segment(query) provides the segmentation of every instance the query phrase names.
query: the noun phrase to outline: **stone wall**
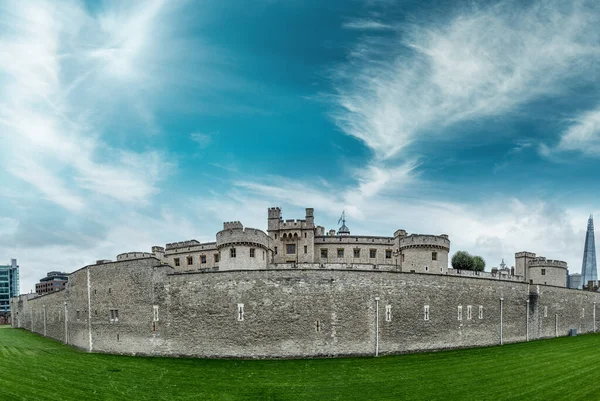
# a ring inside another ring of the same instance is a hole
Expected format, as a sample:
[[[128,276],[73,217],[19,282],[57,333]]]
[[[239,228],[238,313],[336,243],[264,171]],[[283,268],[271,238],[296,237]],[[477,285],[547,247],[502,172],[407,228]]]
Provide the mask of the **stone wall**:
[[[16,317],[13,322],[13,327],[21,327],[83,349],[96,351],[133,354],[138,353],[154,353],[159,351],[164,342],[161,335],[162,321],[154,322],[154,306],[158,307],[159,313],[166,313],[165,293],[166,273],[172,271],[171,267],[162,264],[155,258],[148,258],[87,266],[71,274],[69,282],[65,290],[27,300],[26,295],[11,300],[11,307]],[[117,315],[111,315],[111,310],[116,311]]]
[[[393,254],[393,239],[381,239],[377,242],[364,239],[361,241],[354,241],[354,239],[339,237],[332,237],[325,241],[319,239],[315,244],[314,256],[315,258],[314,263],[325,264],[340,264],[344,263],[349,264],[381,264],[398,265],[400,261]],[[327,254],[326,258],[322,258],[322,250],[326,250]],[[371,258],[371,250],[375,250],[375,257]],[[358,257],[355,257],[354,250],[360,251]],[[342,250],[342,256],[338,258],[338,250]],[[389,258],[386,257],[386,251],[388,251]],[[357,240],[361,238],[355,237]]]
[[[499,344],[502,323],[502,342],[507,343],[567,334],[571,327],[587,333],[595,329],[595,302],[600,302],[600,294],[547,286],[488,279],[364,269],[317,269],[303,268],[177,273],[153,258],[88,266],[73,273],[67,289],[29,300],[24,297],[12,299],[13,326],[27,329],[87,350],[113,353],[210,357],[267,358],[357,355],[373,355],[379,337],[379,353],[384,354]],[[110,310],[118,310],[118,319],[112,319]]]
[[[402,260],[401,264],[403,272],[429,273],[432,274],[446,274],[448,270],[448,250],[446,249],[423,246],[424,247],[412,248],[406,248],[402,250]],[[435,252],[435,261],[433,256]]]

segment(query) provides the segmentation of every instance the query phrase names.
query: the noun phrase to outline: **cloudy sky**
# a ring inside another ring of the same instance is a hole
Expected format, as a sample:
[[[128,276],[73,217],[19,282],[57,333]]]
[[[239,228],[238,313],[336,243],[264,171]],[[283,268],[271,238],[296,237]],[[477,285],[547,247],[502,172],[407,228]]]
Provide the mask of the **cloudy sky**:
[[[570,272],[580,272],[587,217],[592,212],[600,215],[598,177],[600,162],[600,3],[596,1],[507,1],[339,0],[73,1],[1,1],[0,13],[0,263],[17,257],[21,268],[21,292],[30,292],[37,280],[51,270],[71,271],[125,251],[149,251],[151,246],[189,239],[213,240],[223,221],[238,220],[249,226],[266,229],[266,208],[281,205],[285,218],[303,218],[305,207],[314,207],[317,223],[334,229],[342,209],[353,234],[390,235],[400,227],[411,233],[449,234],[453,248],[484,256],[489,270],[504,258],[512,266],[515,252],[525,250],[569,262]]]

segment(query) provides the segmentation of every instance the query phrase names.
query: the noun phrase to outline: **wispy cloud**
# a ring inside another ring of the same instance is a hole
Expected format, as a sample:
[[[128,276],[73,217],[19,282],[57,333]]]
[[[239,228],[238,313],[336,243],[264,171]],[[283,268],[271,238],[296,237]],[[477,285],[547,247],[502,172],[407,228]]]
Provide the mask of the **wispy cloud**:
[[[558,144],[554,147],[550,147],[544,144],[541,145],[540,150],[542,154],[548,156],[556,152],[567,151],[576,151],[581,152],[589,156],[600,157],[600,107],[594,110],[586,112],[574,118],[571,125],[562,133]]]
[[[88,194],[92,193],[125,202],[144,202],[159,190],[157,184],[172,167],[163,154],[155,151],[135,151],[121,149],[109,144],[112,134],[103,123],[116,115],[123,119],[124,112],[115,112],[114,105],[131,97],[142,98],[161,81],[159,76],[148,75],[159,63],[155,55],[163,45],[161,34],[161,22],[156,19],[165,9],[165,1],[154,1],[142,4],[121,4],[118,8],[106,10],[98,16],[91,15],[77,2],[55,4],[43,1],[28,3],[14,1],[0,5],[0,24],[5,27],[0,33],[0,110],[0,135],[5,137],[8,145],[3,152],[4,167],[39,190],[47,199],[71,210],[81,210],[85,205]],[[140,119],[152,124],[152,116],[145,105],[138,101],[133,109]]]
[[[203,149],[209,146],[211,142],[212,138],[212,134],[208,134],[197,132],[190,134],[190,137],[192,141],[196,142],[201,149]]]
[[[370,19],[356,19],[344,23],[343,27],[347,29],[362,30],[373,30],[377,31],[386,30],[394,30],[393,26],[376,20]]]
[[[454,123],[508,112],[525,103],[546,95],[556,94],[565,88],[571,78],[584,76],[594,68],[600,57],[599,32],[595,27],[600,23],[600,11],[596,2],[574,2],[546,0],[526,7],[520,2],[504,2],[481,10],[464,12],[453,17],[449,22],[414,26],[396,39],[367,37],[359,44],[351,55],[349,63],[338,68],[335,75],[337,93],[334,97],[336,107],[332,114],[336,123],[344,132],[361,140],[381,159],[393,158],[421,136],[447,132],[441,128]]]

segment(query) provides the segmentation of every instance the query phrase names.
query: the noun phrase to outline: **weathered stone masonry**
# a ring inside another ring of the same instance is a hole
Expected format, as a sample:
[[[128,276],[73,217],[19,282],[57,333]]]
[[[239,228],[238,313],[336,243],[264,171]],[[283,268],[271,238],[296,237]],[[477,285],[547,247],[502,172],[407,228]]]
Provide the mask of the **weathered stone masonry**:
[[[357,355],[373,355],[376,347],[376,305],[379,301],[379,354],[387,354],[449,348],[500,344],[500,308],[502,303],[502,343],[566,335],[571,327],[583,332],[595,331],[595,302],[600,301],[599,294],[541,285],[532,286],[525,283],[438,275],[369,270],[306,269],[240,270],[234,271],[177,273],[154,257],[87,266],[73,273],[68,289],[32,299],[18,298],[12,299],[13,326],[27,329],[86,350],[111,353],[208,357],[270,358]],[[111,321],[110,310],[118,310],[118,319]],[[458,319],[458,307],[462,307],[462,320]],[[243,304],[243,315],[241,320],[238,307]],[[425,321],[425,305],[429,315]]]
[[[448,269],[450,241],[447,235],[408,234],[400,228],[391,237],[351,235],[345,223],[337,234],[314,224],[314,210],[308,207],[304,220],[282,220],[280,208],[269,208],[267,232],[243,226],[240,222],[225,222],[214,242],[202,243],[192,240],[152,247],[152,253],[130,252],[119,254],[116,262],[102,260],[71,273],[67,289],[30,299],[25,296],[11,299],[12,324],[86,350],[110,353],[207,357],[272,358],[388,354],[427,350],[488,345],[565,335],[572,327],[586,333],[596,330],[595,310],[600,294],[565,289],[566,263],[547,259],[528,252],[516,253],[514,270],[500,275],[477,273],[472,277],[459,276],[459,271]]]

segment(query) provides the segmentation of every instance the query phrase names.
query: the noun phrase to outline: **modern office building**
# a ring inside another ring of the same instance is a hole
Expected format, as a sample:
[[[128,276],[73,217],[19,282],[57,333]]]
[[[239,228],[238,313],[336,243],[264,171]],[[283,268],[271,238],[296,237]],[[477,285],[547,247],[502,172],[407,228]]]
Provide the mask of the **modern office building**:
[[[0,265],[0,315],[7,314],[10,312],[10,298],[19,295],[20,288],[19,287],[19,267],[16,259],[11,259],[11,265]]]
[[[586,236],[585,240],[581,274],[582,278],[582,285],[587,286],[589,281],[598,281],[595,247],[594,227],[593,222],[593,218],[590,214],[588,221]]]
[[[47,276],[42,278],[39,283],[36,284],[36,293],[40,295],[60,290],[65,288],[68,281],[68,274],[62,272],[56,271],[52,271],[48,273],[47,272]]]

